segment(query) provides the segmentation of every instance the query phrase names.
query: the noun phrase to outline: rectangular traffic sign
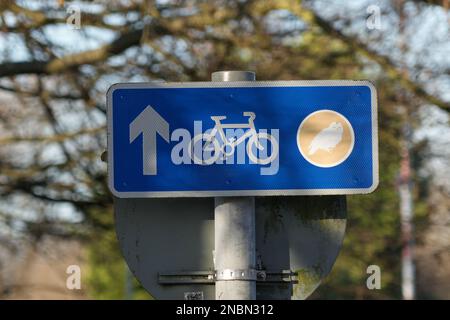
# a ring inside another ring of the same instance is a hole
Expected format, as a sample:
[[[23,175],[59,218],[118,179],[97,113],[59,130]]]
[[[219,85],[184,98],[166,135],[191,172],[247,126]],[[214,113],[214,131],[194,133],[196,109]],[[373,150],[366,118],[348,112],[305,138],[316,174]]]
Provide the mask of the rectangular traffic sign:
[[[108,177],[110,190],[118,197],[193,197],[226,196],[353,194],[373,192],[378,183],[377,97],[375,87],[369,81],[324,81],[210,82],[175,83],[128,83],[112,85],[107,94],[108,116]]]

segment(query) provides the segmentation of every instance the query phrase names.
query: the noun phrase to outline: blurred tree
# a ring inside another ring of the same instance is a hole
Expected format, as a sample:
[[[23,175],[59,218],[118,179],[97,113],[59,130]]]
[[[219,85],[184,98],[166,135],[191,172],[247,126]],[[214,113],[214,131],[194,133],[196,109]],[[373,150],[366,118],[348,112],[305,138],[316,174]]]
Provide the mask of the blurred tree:
[[[105,164],[100,161],[100,154],[106,149],[105,120],[105,92],[111,84],[118,82],[165,80],[170,81],[188,81],[209,80],[212,71],[232,69],[255,70],[259,80],[318,79],[355,79],[368,78],[375,82],[379,92],[380,154],[380,188],[370,196],[349,197],[349,228],[343,251],[329,280],[316,292],[315,297],[399,298],[399,255],[400,251],[398,205],[395,184],[398,167],[398,140],[402,124],[396,108],[405,103],[413,114],[420,104],[432,104],[449,113],[450,106],[443,96],[427,87],[418,75],[429,72],[433,77],[442,77],[449,71],[440,67],[424,68],[414,63],[401,68],[395,48],[386,47],[390,32],[384,37],[376,33],[376,47],[369,41],[373,35],[364,35],[344,17],[321,15],[317,2],[288,0],[246,1],[195,1],[191,0],[157,1],[53,1],[17,1],[7,0],[0,3],[0,93],[0,192],[3,204],[0,208],[0,217],[12,228],[38,238],[44,233],[62,236],[79,236],[89,240],[91,270],[88,277],[93,298],[124,298],[124,266],[118,252],[112,221],[112,198],[107,188]],[[371,264],[381,265],[383,272],[383,290],[370,292],[365,286],[366,267]],[[441,3],[434,1],[406,1],[419,11]],[[395,28],[397,14],[393,5],[386,8]],[[42,211],[33,210],[36,202],[46,204],[52,210]],[[20,205],[31,213],[26,215],[16,214]],[[63,219],[59,213],[68,207],[72,213]],[[80,25],[70,16],[80,12]],[[363,16],[356,20],[365,23],[365,6]],[[10,221],[20,221],[21,228]],[[400,100],[398,92],[404,92]]]

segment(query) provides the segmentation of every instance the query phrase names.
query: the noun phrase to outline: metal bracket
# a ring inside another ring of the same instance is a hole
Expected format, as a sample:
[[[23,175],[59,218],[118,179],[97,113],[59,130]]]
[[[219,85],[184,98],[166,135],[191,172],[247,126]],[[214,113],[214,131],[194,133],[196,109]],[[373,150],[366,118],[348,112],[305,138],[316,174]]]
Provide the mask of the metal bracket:
[[[178,272],[172,272],[158,273],[158,283],[161,284],[171,285],[184,284],[214,284],[214,271],[180,271]]]
[[[255,269],[225,269],[223,270],[216,270],[215,273],[215,280],[218,281],[228,281],[239,280],[256,281],[257,279],[257,273]]]
[[[258,278],[258,283],[289,283],[294,284],[298,283],[298,277],[296,272],[292,272],[291,270],[271,271],[266,271],[260,270],[261,274]]]
[[[298,283],[297,274],[289,270],[274,271],[258,270],[253,269],[249,270],[238,270],[227,269],[219,271],[188,271],[170,272],[158,273],[158,283],[164,285],[174,285],[197,284],[215,284],[216,281],[225,281],[240,280],[255,281],[258,283],[270,283],[274,284],[279,283],[293,283],[291,284]]]

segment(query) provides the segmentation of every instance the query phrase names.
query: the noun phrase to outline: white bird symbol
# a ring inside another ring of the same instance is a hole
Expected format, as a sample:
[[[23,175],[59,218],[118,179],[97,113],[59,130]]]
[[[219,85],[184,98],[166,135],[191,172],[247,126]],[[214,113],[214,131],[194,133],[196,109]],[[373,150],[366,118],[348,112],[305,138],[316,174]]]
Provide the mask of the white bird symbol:
[[[339,122],[332,122],[328,127],[322,130],[314,137],[309,146],[309,150],[308,155],[312,155],[320,149],[330,152],[341,142],[343,133],[343,125]]]

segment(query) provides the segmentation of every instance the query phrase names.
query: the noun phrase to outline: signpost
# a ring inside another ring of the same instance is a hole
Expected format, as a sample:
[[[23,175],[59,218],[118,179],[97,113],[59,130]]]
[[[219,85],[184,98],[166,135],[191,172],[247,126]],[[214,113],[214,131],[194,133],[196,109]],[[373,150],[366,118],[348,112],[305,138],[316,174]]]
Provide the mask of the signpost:
[[[186,289],[201,283],[216,284],[216,299],[306,298],[330,270],[341,244],[345,229],[345,196],[330,196],[372,192],[378,184],[378,156],[376,94],[374,87],[368,81],[279,81],[255,82],[253,72],[220,72],[213,74],[213,82],[140,84],[116,84],[107,93],[108,111],[108,163],[109,185],[115,199],[116,227],[122,250],[131,269],[145,287],[155,291],[158,297],[167,298],[179,291],[158,288],[168,282],[182,286],[186,297],[211,298],[211,291],[202,287],[201,294]],[[169,252],[195,238],[194,234],[203,234],[202,244],[194,243],[188,245],[189,255],[178,261]],[[163,235],[159,231],[170,233],[177,230],[180,239],[154,245]],[[209,261],[205,254],[210,251],[211,229],[212,210],[215,206],[214,229],[215,245]],[[139,245],[144,235],[140,228],[145,225],[154,232],[145,235],[144,244],[154,249],[143,252]],[[273,296],[269,292],[275,287],[266,285],[268,275],[279,279],[271,283],[284,283]],[[166,260],[157,262],[148,260],[150,251]],[[157,271],[158,284],[145,272],[156,272],[155,267],[166,269]],[[326,197],[267,197],[267,196],[330,195]],[[299,278],[306,273],[311,282],[307,285]],[[304,244],[318,245],[316,251],[309,251]],[[262,264],[276,266],[277,270],[269,272]],[[272,239],[267,228],[276,223]],[[181,268],[168,267],[169,262],[178,264]],[[279,234],[280,228],[286,230],[284,236]],[[150,226],[150,221],[157,225],[157,230]],[[298,250],[309,255],[298,256]],[[327,218],[320,217],[327,211]]]

